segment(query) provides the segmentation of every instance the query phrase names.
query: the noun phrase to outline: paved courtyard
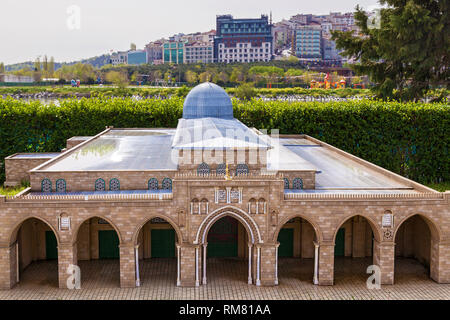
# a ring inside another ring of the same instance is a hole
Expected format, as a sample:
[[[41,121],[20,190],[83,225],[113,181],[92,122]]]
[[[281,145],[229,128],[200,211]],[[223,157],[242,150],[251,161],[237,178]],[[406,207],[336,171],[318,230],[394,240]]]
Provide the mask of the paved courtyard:
[[[415,260],[407,259],[396,260],[396,284],[391,286],[382,286],[382,290],[367,290],[365,283],[368,276],[365,272],[367,266],[371,264],[371,259],[363,258],[359,259],[337,258],[335,265],[335,286],[316,286],[312,284],[313,268],[313,259],[280,259],[279,268],[279,287],[258,287],[247,284],[247,261],[231,259],[208,259],[207,271],[208,285],[195,288],[180,288],[175,286],[176,278],[176,259],[154,259],[141,262],[141,288],[119,289],[119,260],[83,261],[79,262],[82,272],[82,290],[57,289],[57,261],[49,261],[33,263],[21,274],[21,282],[11,290],[0,290],[0,299],[149,299],[153,300],[214,299],[226,300],[231,299],[265,300],[314,299],[450,299],[450,284],[438,284],[428,278],[426,269]]]

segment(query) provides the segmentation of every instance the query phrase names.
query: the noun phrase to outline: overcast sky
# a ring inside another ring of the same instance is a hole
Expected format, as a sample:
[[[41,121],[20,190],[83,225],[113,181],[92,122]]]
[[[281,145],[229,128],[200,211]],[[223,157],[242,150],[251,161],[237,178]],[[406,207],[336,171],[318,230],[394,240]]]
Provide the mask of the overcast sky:
[[[46,54],[54,57],[57,62],[67,62],[95,56],[119,50],[127,50],[133,41],[141,49],[147,42],[178,33],[188,33],[215,29],[215,17],[219,14],[231,14],[239,18],[256,17],[273,12],[273,21],[276,22],[299,13],[326,14],[332,11],[351,12],[358,3],[365,9],[370,9],[377,5],[377,0],[234,0],[160,0],[156,1],[150,0],[0,0],[0,61],[9,64],[33,60],[37,57]],[[71,11],[73,4],[80,9],[79,29],[77,27],[76,9]]]

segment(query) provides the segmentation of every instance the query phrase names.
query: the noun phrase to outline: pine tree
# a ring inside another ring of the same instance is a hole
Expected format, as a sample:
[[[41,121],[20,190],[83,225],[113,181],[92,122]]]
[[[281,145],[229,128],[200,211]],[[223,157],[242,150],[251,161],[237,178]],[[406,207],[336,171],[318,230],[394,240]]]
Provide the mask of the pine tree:
[[[371,28],[371,21],[360,7],[356,7],[355,19],[361,31],[361,35],[355,35],[351,32],[333,32],[333,38],[336,42],[338,49],[343,49],[342,55],[356,59],[358,62],[352,65],[352,69],[359,75],[369,75],[371,81],[375,83],[374,92],[383,99],[392,98],[406,100],[417,100],[424,96],[427,90],[433,87],[442,86],[449,88],[450,67],[449,69],[450,49],[450,1],[446,0],[380,0],[380,5],[388,4],[387,8],[380,10],[381,18],[379,27]]]

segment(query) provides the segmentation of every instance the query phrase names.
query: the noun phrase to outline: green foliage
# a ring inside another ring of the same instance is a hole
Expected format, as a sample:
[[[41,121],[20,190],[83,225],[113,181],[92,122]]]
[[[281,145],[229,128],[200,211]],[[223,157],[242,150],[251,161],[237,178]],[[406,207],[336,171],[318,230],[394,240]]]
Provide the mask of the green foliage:
[[[442,87],[449,88],[450,70],[449,66],[450,58],[450,2],[446,0],[431,1],[427,0],[380,0],[380,4],[387,4],[387,8],[381,10],[381,20],[380,27],[368,28],[368,18],[362,8],[356,7],[355,19],[361,30],[361,35],[354,35],[351,31],[347,32],[334,31],[333,36],[339,49],[344,49],[342,55],[359,59],[352,67],[358,75],[368,75],[376,85],[373,89],[378,96],[383,99],[418,100],[431,88]]]
[[[238,99],[245,100],[249,100],[257,96],[257,93],[253,85],[249,83],[245,83],[241,85],[235,90],[235,95]]]
[[[450,181],[450,164],[449,160],[450,138],[450,118],[449,105],[444,103],[405,103],[368,100],[323,103],[317,102],[301,102],[291,103],[278,101],[266,102],[259,100],[241,101],[233,99],[235,117],[247,125],[261,129],[279,129],[282,134],[296,134],[305,133],[383,167],[420,182],[443,182]],[[17,152],[51,152],[58,151],[65,146],[66,139],[75,136],[94,135],[104,130],[105,126],[129,127],[176,127],[178,119],[182,116],[183,98],[174,96],[169,99],[147,99],[138,101],[130,98],[114,98],[102,97],[78,100],[74,99],[60,100],[60,106],[9,99],[0,99],[0,159]],[[4,168],[1,164],[0,181],[4,181]],[[160,96],[169,95],[168,91],[160,90]]]
[[[427,186],[440,192],[450,191],[450,182],[443,182],[441,183],[435,183],[427,184]]]
[[[26,186],[10,187],[5,187],[5,188],[0,186],[0,195],[7,196],[14,196],[22,191],[27,188]]]

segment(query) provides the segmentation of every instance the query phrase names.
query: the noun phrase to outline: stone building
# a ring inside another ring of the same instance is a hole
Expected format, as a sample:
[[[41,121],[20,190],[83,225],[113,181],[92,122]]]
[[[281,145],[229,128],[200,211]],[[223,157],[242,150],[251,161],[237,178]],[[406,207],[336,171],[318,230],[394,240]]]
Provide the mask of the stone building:
[[[382,284],[395,284],[394,276],[399,257],[413,257],[429,267],[429,276],[438,283],[450,283],[450,192],[440,193],[363,160],[306,135],[268,135],[261,131],[246,126],[234,118],[231,100],[222,88],[206,82],[192,90],[185,100],[183,115],[176,129],[118,129],[110,127],[93,137],[75,137],[67,140],[67,148],[58,154],[15,154],[5,160],[7,184],[14,185],[29,178],[31,187],[13,197],[0,197],[0,288],[9,289],[19,282],[28,265],[40,260],[54,259],[58,270],[55,274],[61,288],[67,288],[70,274],[69,266],[101,259],[116,259],[120,265],[120,287],[135,287],[141,284],[140,266],[148,259],[170,256],[177,271],[173,286],[199,286],[208,284],[208,260],[235,257],[248,265],[248,271],[241,280],[257,286],[273,286],[279,284],[278,269],[286,257],[297,258],[300,264],[309,263],[311,267],[310,281],[318,285],[333,285],[336,265],[341,257],[352,259],[364,257],[380,267]]]

